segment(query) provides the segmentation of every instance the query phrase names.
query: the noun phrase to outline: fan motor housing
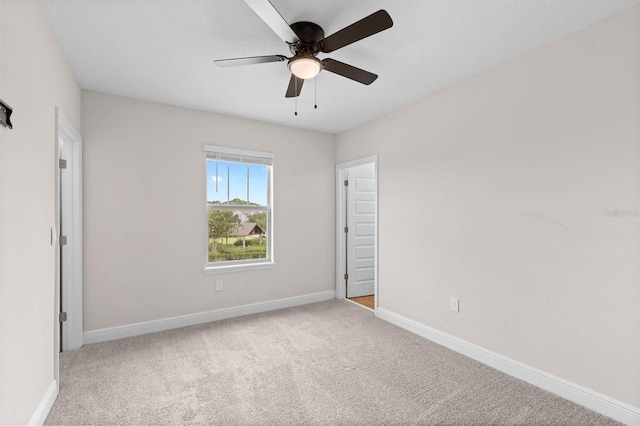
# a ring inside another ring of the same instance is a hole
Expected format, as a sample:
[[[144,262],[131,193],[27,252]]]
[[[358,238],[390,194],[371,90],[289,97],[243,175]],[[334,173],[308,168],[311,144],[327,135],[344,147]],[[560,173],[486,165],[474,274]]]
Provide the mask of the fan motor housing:
[[[324,39],[324,30],[318,25],[314,23],[306,21],[300,21],[302,22],[297,22],[290,25],[291,28],[296,34],[300,40],[299,43],[291,45],[290,50],[295,55],[302,52],[307,52],[318,53],[319,51],[317,45],[320,41]]]

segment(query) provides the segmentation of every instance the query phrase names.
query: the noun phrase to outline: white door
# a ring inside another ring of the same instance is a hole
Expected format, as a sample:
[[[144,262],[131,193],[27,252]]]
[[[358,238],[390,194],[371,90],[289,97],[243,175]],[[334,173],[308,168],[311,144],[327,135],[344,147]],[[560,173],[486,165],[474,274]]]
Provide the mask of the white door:
[[[347,170],[348,179],[346,210],[347,235],[346,260],[347,265],[346,292],[346,298],[373,295],[375,290],[375,240],[376,190],[375,163],[369,163],[363,165],[352,167]]]

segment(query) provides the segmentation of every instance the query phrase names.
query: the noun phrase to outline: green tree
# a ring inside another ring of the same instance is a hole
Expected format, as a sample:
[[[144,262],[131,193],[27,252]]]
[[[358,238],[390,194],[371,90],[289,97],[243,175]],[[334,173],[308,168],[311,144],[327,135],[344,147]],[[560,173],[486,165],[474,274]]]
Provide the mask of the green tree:
[[[210,249],[211,253],[216,253],[217,249],[217,242],[218,238],[226,237],[236,232],[241,223],[241,221],[239,217],[233,214],[233,212],[229,210],[209,210],[209,227]]]
[[[227,201],[211,200],[207,201],[208,204],[213,205],[238,206],[247,205],[254,206],[258,206],[259,204],[252,202],[245,201],[238,198],[234,198],[234,199]]]

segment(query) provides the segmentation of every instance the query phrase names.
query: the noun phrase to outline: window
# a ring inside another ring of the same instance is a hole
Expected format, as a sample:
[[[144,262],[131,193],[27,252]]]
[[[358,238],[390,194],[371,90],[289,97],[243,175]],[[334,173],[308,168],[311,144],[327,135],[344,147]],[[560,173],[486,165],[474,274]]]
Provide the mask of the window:
[[[206,273],[212,273],[238,270],[259,269],[273,265],[272,173],[274,154],[271,153],[205,145],[207,155],[206,166],[206,205],[208,224]]]

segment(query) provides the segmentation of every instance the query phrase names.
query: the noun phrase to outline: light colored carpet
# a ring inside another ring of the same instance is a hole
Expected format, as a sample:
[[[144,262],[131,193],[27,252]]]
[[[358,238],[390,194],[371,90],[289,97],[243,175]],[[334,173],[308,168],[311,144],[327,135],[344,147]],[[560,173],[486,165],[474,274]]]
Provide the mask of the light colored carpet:
[[[493,369],[376,318],[372,312],[348,302],[336,300],[87,346],[82,349],[61,354],[61,391],[45,424],[92,425],[169,425],[192,424],[223,425],[402,425],[423,424],[436,425],[505,424],[610,425],[616,422]]]

